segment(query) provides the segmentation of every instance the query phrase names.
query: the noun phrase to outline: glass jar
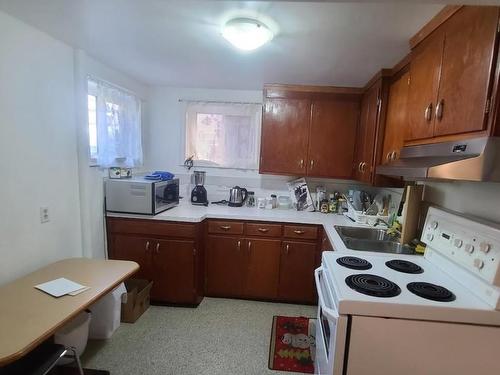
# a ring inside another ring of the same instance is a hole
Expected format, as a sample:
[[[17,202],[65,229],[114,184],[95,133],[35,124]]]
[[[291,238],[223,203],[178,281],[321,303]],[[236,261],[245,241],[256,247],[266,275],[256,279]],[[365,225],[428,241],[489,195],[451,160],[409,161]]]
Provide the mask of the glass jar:
[[[248,195],[246,201],[246,206],[249,207],[255,207],[256,202],[255,199],[255,193],[252,191],[248,191],[247,193]]]

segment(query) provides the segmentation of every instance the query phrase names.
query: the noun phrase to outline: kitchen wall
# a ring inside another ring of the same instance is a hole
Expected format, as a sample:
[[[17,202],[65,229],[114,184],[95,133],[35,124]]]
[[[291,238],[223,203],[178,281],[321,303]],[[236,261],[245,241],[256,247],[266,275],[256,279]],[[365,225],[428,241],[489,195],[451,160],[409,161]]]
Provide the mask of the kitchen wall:
[[[183,167],[185,138],[185,118],[186,100],[199,100],[241,102],[262,102],[263,94],[261,90],[234,90],[166,87],[155,87],[150,90],[149,103],[149,125],[144,142],[147,153],[145,165],[150,170],[168,170],[180,177],[182,185],[180,193],[189,196],[191,187],[189,185],[192,169],[190,173]],[[255,191],[257,196],[267,196],[272,193],[287,193],[286,182],[296,178],[287,176],[260,175],[257,170],[249,171],[235,169],[213,168],[199,168],[207,172],[206,184],[210,200],[228,199],[228,188],[235,185],[239,185]],[[312,190],[317,185],[326,185],[329,190],[336,190],[345,191],[357,185],[355,182],[349,181],[312,179],[308,179]]]
[[[106,257],[105,249],[104,200],[103,178],[107,176],[107,169],[89,166],[88,145],[87,85],[87,79],[89,75],[96,78],[110,82],[132,92],[142,99],[142,125],[143,133],[147,132],[148,95],[149,91],[147,86],[97,61],[81,50],[75,50],[75,74],[76,90],[75,101],[78,132],[78,166],[80,193],[82,229],[82,248],[84,257],[102,258]],[[147,153],[147,148],[143,146],[143,152]]]
[[[76,131],[74,100],[74,72],[73,49],[41,32],[0,11],[0,172],[2,176],[0,187],[0,285],[42,266],[59,259],[82,255]],[[49,207],[50,222],[40,224],[40,206]]]
[[[424,200],[432,204],[438,205],[454,211],[492,221],[500,224],[500,183],[473,182],[455,181],[453,182],[426,182],[424,192]]]

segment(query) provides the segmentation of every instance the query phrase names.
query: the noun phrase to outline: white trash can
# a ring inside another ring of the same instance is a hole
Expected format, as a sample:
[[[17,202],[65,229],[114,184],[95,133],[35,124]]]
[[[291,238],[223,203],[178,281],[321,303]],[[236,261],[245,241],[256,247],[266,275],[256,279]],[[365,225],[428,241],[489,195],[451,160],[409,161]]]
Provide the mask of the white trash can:
[[[78,356],[81,356],[86,348],[89,332],[89,327],[91,320],[91,313],[87,312],[82,312],[71,321],[56,332],[54,336],[54,342],[65,346],[66,347],[75,347]],[[62,358],[57,363],[61,365],[73,362],[73,359],[67,358]]]
[[[124,284],[122,282],[118,287],[88,308],[92,313],[92,320],[90,325],[89,338],[92,339],[109,339],[120,325],[120,319],[122,298],[126,298],[127,292]]]

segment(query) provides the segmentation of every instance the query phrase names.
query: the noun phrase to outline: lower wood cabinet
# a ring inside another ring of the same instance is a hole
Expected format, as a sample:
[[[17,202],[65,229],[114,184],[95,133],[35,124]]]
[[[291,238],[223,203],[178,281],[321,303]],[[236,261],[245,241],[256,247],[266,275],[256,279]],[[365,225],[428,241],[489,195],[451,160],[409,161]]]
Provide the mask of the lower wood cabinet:
[[[279,292],[279,297],[284,300],[300,302],[301,301],[315,301],[315,287],[313,275],[316,264],[317,245],[312,243],[293,241],[284,241],[282,247],[280,267]]]
[[[251,222],[244,222],[225,222],[225,227],[238,228],[244,228],[241,236],[219,234],[218,225],[209,222],[207,235],[206,260],[206,294],[210,296],[245,298],[304,303],[316,303],[316,297],[314,281],[314,271],[321,243],[319,239],[320,228],[314,225],[274,224]]]
[[[246,239],[247,256],[246,265],[246,274],[243,293],[246,297],[254,298],[275,299],[278,294],[278,287],[280,264],[281,239]]]
[[[209,235],[206,244],[206,270],[205,287],[206,293],[213,296],[236,297],[241,295],[244,281],[244,261],[242,249],[242,239],[234,237],[230,237]]]
[[[241,298],[315,304],[317,299],[314,282],[314,271],[320,258],[322,229],[316,225],[287,224],[277,223],[209,220],[203,223],[195,224],[160,222],[155,220],[115,218],[109,217],[107,221],[108,231],[108,253],[110,259],[133,260],[141,266],[135,277],[154,281],[151,296],[152,301],[157,303],[197,305],[205,295],[218,297]]]
[[[202,232],[198,224],[155,223],[149,220],[141,220],[114,218],[107,218],[108,230],[108,254],[110,259],[131,260],[139,263],[140,269],[133,277],[146,279],[153,281],[151,296],[152,301],[161,303],[182,304],[198,304],[203,296],[203,247],[198,234]]]

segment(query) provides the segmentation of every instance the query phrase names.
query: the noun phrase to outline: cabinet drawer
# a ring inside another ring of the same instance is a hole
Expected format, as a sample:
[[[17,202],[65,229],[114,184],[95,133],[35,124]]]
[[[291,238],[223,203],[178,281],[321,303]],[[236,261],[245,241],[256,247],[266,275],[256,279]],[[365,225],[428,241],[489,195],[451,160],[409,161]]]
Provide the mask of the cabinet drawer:
[[[209,221],[208,226],[208,233],[227,234],[243,234],[244,225],[242,222],[226,221]]]
[[[279,224],[254,223],[253,223],[246,223],[246,235],[256,236],[275,237],[281,237],[282,233],[282,226]]]
[[[116,218],[107,218],[108,231],[111,233],[116,233],[139,234],[150,236],[183,237],[181,238],[194,238],[196,234],[196,224],[162,222],[155,220],[140,220]]]
[[[318,235],[318,226],[290,225],[284,225],[284,237],[290,238],[311,239],[316,239]]]

